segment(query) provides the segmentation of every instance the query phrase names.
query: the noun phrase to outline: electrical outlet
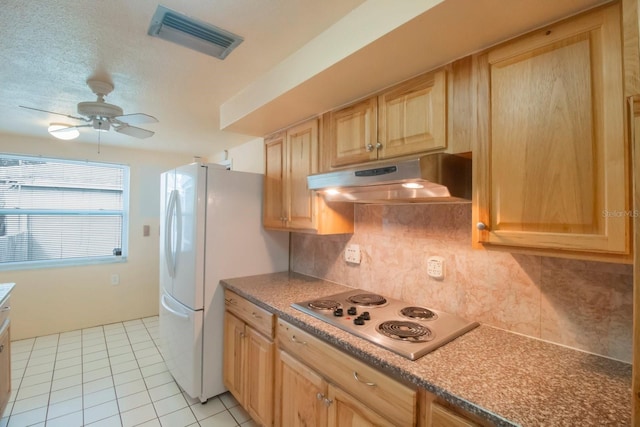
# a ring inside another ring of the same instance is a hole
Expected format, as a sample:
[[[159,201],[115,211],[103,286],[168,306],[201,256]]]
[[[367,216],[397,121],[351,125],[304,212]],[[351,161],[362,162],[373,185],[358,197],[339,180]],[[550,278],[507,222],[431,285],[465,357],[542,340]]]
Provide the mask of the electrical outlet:
[[[360,264],[361,260],[361,254],[359,245],[355,244],[350,244],[352,245],[347,246],[344,253],[345,261],[349,263],[356,264]]]
[[[444,258],[437,256],[433,256],[428,258],[427,263],[427,273],[429,277],[440,280],[444,278]]]
[[[115,274],[115,273],[111,275],[111,285],[119,285],[120,281],[119,278],[119,274]]]

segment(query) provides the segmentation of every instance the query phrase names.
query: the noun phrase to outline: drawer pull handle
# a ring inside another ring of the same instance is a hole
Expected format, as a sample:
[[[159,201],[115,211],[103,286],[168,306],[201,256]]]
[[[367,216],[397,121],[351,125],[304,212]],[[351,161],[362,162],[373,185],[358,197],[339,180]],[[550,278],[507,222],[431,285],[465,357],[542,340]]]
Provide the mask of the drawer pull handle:
[[[4,348],[4,345],[0,345],[0,352],[1,354]]]
[[[356,371],[354,371],[353,374],[354,377],[356,381],[357,381],[371,387],[376,386],[376,383],[372,382],[370,382],[362,381],[361,378],[360,380]]]
[[[230,299],[225,299],[225,302],[228,304],[232,305],[236,305],[237,303],[237,301],[232,298],[228,298]]]
[[[5,312],[10,311],[10,306],[6,306],[1,309],[0,308],[0,312]]]
[[[305,341],[300,341],[295,337],[297,336],[293,335],[290,340],[295,343],[303,345],[307,345],[307,342]]]
[[[258,315],[254,312],[252,312],[252,317],[256,319],[262,319],[262,316]]]

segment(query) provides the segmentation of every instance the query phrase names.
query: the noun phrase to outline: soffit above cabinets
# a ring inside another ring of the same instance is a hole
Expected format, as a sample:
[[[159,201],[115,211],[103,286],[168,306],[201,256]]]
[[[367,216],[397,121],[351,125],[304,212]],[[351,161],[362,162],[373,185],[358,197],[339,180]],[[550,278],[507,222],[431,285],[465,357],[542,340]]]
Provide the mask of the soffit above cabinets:
[[[222,104],[220,108],[220,125],[222,129],[249,135],[263,136],[315,115],[328,111],[411,77],[547,24],[607,2],[600,0],[433,0],[393,2],[386,0],[368,0],[310,42]]]

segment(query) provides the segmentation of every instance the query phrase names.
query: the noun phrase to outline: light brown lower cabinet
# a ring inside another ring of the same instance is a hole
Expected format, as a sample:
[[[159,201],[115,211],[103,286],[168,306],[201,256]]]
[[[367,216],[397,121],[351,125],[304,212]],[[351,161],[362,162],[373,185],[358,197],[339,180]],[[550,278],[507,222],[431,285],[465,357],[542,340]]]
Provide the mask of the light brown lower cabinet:
[[[225,296],[227,309],[224,322],[224,372],[223,377],[225,386],[257,423],[264,426],[269,426],[273,425],[274,364],[273,315],[234,294],[226,292]]]
[[[278,351],[276,374],[276,389],[279,393],[276,400],[277,408],[276,425],[297,427],[310,426],[338,426],[343,427],[354,426],[394,426],[391,422],[373,411],[357,399],[334,385],[326,381],[322,376],[293,357],[283,351]]]
[[[479,418],[479,417],[440,399],[436,396],[422,389],[419,401],[420,411],[420,427],[488,427],[493,425],[487,421]]]
[[[277,341],[279,349],[276,359],[276,425],[287,426],[380,426],[416,426],[417,416],[417,389],[399,382],[317,338],[282,320],[277,321]]]
[[[369,365],[344,353],[335,347],[281,319],[276,320],[274,315],[232,292],[225,291],[224,384],[255,422],[263,426],[302,427],[358,427],[381,426],[454,427],[487,426],[491,425],[476,416],[441,400],[436,396],[416,386],[400,382]]]
[[[2,413],[7,404],[10,395],[11,387],[11,378],[10,333],[10,325],[8,321],[0,335],[0,413]]]
[[[371,408],[365,405],[359,400],[339,388],[329,384],[328,391],[329,412],[328,421],[329,426],[349,427],[370,426],[387,426],[392,427],[395,425],[387,419],[378,414]]]
[[[276,358],[276,388],[278,395],[276,399],[276,425],[296,427],[311,426],[326,426],[328,417],[325,399],[327,392],[327,382],[316,372],[280,349]]]

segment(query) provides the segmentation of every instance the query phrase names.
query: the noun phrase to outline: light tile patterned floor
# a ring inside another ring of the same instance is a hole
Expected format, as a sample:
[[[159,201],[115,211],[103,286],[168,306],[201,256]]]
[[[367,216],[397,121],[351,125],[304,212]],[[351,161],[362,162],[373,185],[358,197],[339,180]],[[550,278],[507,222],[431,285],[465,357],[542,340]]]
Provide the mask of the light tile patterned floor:
[[[218,427],[255,426],[249,416],[228,392],[211,399],[204,405],[182,393],[169,373],[157,347],[158,331],[158,317],[147,318],[12,342],[11,346],[12,364],[12,391],[9,403],[0,420],[0,427],[23,427],[27,426],[66,427],[86,426],[103,427],[161,426],[166,427]]]

